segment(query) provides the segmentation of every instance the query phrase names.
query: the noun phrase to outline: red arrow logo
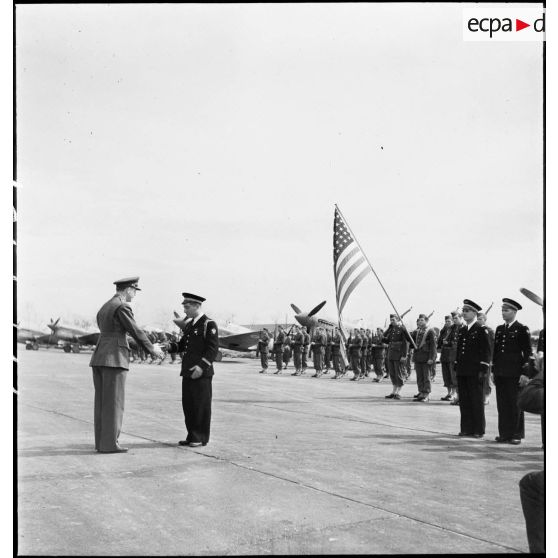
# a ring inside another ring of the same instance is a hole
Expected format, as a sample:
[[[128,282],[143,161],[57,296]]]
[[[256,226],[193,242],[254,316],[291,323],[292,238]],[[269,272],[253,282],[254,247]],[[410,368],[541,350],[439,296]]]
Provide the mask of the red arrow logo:
[[[519,31],[524,29],[530,26],[531,25],[522,21],[523,20],[516,19],[516,31]]]

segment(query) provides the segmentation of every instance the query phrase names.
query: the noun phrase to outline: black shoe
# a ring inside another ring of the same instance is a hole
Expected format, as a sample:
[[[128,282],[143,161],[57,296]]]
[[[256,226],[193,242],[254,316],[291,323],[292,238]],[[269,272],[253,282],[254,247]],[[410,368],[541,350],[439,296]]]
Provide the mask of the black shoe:
[[[417,393],[417,394],[413,396],[413,399],[417,399],[421,397],[422,394],[421,393]]]
[[[402,399],[400,398],[402,397],[398,394],[394,394],[393,399],[398,400]]]
[[[496,436],[495,439],[496,442],[501,443],[508,443],[509,441],[509,439],[501,436]]]
[[[395,394],[393,393],[390,394],[385,396],[386,399],[393,399],[395,396]]]
[[[113,450],[107,451],[103,451],[99,450],[99,453],[107,454],[118,453],[124,453],[128,452],[128,448],[119,447],[119,448]]]
[[[459,432],[458,435],[460,437],[471,437],[474,435],[471,433],[467,433]]]
[[[485,435],[481,434],[475,433],[477,434],[473,434],[473,437],[479,439],[483,439]]]
[[[178,442],[178,445],[182,446],[186,446],[189,445],[190,441],[186,440],[182,440]]]

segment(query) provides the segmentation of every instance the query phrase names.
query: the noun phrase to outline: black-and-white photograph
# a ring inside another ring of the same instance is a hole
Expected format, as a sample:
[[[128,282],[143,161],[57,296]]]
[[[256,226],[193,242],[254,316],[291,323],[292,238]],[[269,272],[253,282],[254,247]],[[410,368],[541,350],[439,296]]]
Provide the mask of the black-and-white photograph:
[[[16,4],[14,12],[14,338],[16,413],[16,550],[19,555],[124,556],[542,553],[546,551],[545,508],[545,10],[542,3],[370,3],[194,4]]]

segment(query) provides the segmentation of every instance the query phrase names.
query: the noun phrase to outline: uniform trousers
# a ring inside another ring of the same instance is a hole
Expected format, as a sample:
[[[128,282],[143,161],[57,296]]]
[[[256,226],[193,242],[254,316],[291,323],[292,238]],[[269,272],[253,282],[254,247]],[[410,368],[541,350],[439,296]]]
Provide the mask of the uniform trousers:
[[[404,385],[406,377],[406,367],[405,362],[401,363],[400,359],[395,360],[387,359],[388,367],[388,372],[393,386],[397,387],[401,387]]]
[[[307,361],[308,357],[308,346],[306,345],[303,346],[302,355],[302,369],[304,370],[306,369],[308,365]]]
[[[454,362],[449,361],[441,363],[442,367],[442,374],[444,387],[451,389],[457,387],[456,381],[455,368]]]
[[[351,367],[354,375],[354,377],[356,377],[360,376],[361,372],[360,367],[361,357],[359,353],[351,353],[349,358],[350,358]]]
[[[268,352],[267,349],[264,353],[264,351],[260,351],[260,357],[262,369],[264,370],[268,368]]]
[[[331,359],[332,355],[331,350],[331,346],[330,348],[329,346],[325,348],[325,353],[324,360],[325,368],[328,369],[331,367]]]
[[[431,366],[427,363],[415,362],[415,369],[417,378],[417,382],[418,392],[423,393],[430,394],[431,390],[431,379],[430,375],[431,371]]]
[[[366,372],[367,368],[366,361],[367,361],[367,357],[365,353],[364,353],[361,355],[360,364],[361,375],[364,376]]]
[[[182,405],[184,414],[187,433],[186,442],[200,442],[203,444],[208,444],[210,433],[212,390],[212,377],[201,377],[195,380],[182,376]]]
[[[518,397],[521,389],[518,383],[519,377],[495,376],[494,379],[496,391],[496,396],[498,415],[498,429],[500,437],[504,439],[520,439],[524,438],[524,413],[518,408]]]
[[[296,370],[301,370],[302,366],[302,347],[300,346],[294,345],[293,357],[295,369]]]
[[[376,375],[378,378],[382,378],[384,374],[384,366],[385,360],[383,355],[373,357],[373,365],[374,371]]]
[[[483,380],[479,380],[477,375],[469,376],[462,376],[458,375],[459,404],[461,416],[460,431],[465,434],[477,434],[484,435],[486,425],[485,420],[483,387]]]
[[[118,440],[121,430],[124,411],[125,391],[125,385],[127,370],[123,368],[92,366],[95,393],[94,408],[94,422],[95,450],[105,452],[118,450]]]
[[[544,470],[526,474],[519,482],[520,496],[525,522],[530,553],[545,553],[545,481]]]
[[[340,352],[333,352],[332,355],[333,366],[335,371],[336,375],[341,374],[344,372],[344,368],[343,363]]]
[[[323,347],[318,347],[313,350],[313,362],[316,372],[322,372],[323,369],[324,355],[325,352]]]
[[[282,345],[275,345],[274,348],[275,362],[278,370],[282,370],[283,366],[283,349]]]

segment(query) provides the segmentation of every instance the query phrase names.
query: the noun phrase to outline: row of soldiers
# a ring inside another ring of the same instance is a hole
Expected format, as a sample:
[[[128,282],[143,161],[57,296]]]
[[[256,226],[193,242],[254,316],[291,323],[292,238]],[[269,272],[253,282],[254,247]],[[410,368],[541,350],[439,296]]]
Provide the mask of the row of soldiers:
[[[283,368],[283,349],[287,344],[292,345],[295,367],[294,376],[304,374],[307,368],[308,353],[312,353],[315,372],[314,377],[320,377],[332,362],[336,380],[344,375],[347,369],[343,355],[345,348],[354,382],[364,378],[374,369],[374,381],[378,382],[385,377],[386,369],[392,384],[392,392],[384,397],[400,401],[400,393],[410,374],[410,361],[414,361],[418,391],[412,400],[425,403],[429,401],[438,352],[440,356],[443,381],[448,394],[440,398],[460,407],[462,419],[460,436],[483,437],[485,428],[484,407],[491,392],[491,379],[496,386],[499,426],[498,442],[518,444],[524,435],[523,416],[517,409],[518,390],[536,373],[529,329],[517,321],[515,315],[522,305],[511,299],[504,297],[502,307],[503,324],[495,330],[486,325],[487,317],[478,304],[466,299],[461,311],[457,310],[445,316],[445,324],[439,332],[429,326],[429,317],[423,313],[418,316],[416,329],[410,333],[395,314],[390,314],[390,326],[385,330],[353,329],[345,344],[338,327],[329,332],[322,327],[316,328],[311,337],[304,327],[293,326],[294,333],[290,336],[280,326],[272,344],[277,366],[276,374],[280,374]],[[268,366],[268,346],[271,336],[265,328],[260,335],[259,345],[262,367],[261,373],[265,373]],[[544,344],[544,334],[538,344]]]

